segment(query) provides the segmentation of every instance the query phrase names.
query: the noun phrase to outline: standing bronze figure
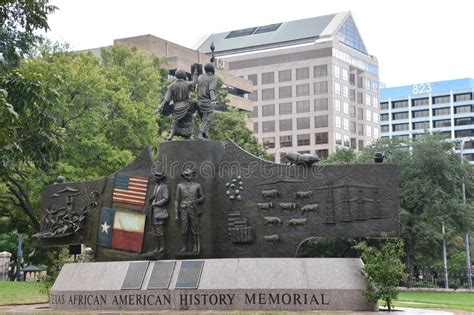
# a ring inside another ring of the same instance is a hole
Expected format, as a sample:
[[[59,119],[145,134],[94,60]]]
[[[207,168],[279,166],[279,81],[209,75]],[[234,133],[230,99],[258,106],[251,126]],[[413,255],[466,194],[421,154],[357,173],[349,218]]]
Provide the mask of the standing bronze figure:
[[[164,227],[167,223],[169,216],[166,206],[169,200],[169,190],[167,185],[163,183],[165,176],[164,172],[160,169],[156,169],[153,174],[155,178],[156,182],[154,187],[152,196],[149,201],[151,205],[151,219],[150,221],[153,228],[154,236],[156,237],[158,245],[156,249],[152,252],[157,253],[161,253],[165,251],[166,245],[166,239],[164,231]]]
[[[169,86],[164,99],[160,105],[159,109],[153,113],[160,113],[164,115],[168,115],[172,112],[173,117],[172,128],[169,136],[166,140],[171,141],[176,134],[185,138],[191,138],[194,131],[194,126],[192,114],[194,110],[190,105],[189,96],[190,92],[194,89],[197,79],[197,72],[193,72],[193,81],[186,81],[186,72],[181,69],[177,69],[175,73],[177,80]]]
[[[210,63],[206,63],[204,66],[204,74],[199,75],[197,82],[197,97],[198,113],[201,119],[201,126],[199,135],[197,139],[207,139],[208,135],[209,126],[212,118],[214,107],[216,103],[217,96],[216,95],[217,81],[215,75],[215,69],[214,64]]]
[[[181,227],[182,245],[181,252],[187,252],[188,236],[188,230],[190,230],[192,235],[193,252],[199,252],[200,248],[199,243],[200,226],[199,225],[199,218],[202,214],[202,210],[198,206],[198,204],[202,204],[205,198],[202,187],[199,183],[192,182],[196,175],[194,170],[190,169],[186,169],[182,174],[182,177],[186,180],[182,183],[179,183],[177,187],[175,206],[175,220]]]

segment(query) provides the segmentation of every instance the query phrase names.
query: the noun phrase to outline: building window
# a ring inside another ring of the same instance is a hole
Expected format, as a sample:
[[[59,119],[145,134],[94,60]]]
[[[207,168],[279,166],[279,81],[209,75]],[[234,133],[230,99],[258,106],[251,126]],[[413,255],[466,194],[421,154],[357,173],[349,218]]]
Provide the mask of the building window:
[[[467,130],[459,130],[455,131],[455,138],[470,137],[474,136],[474,132],[473,131],[474,129],[469,129]]]
[[[349,97],[350,101],[355,102],[356,100],[356,91],[354,89],[350,89],[350,95]]]
[[[408,113],[409,112],[402,112],[400,113],[393,113],[392,116],[392,120],[396,120],[407,119],[409,118]]]
[[[350,137],[347,135],[343,135],[343,145],[346,147],[350,147]]]
[[[263,145],[266,149],[276,148],[275,147],[275,137],[267,137],[262,139]]]
[[[343,91],[343,96],[347,98],[349,98],[349,90],[348,86],[344,85],[342,85]]]
[[[258,134],[258,122],[255,122],[253,125],[253,132],[257,134]]]
[[[327,144],[328,142],[328,132],[323,132],[319,133],[315,133],[315,144]]]
[[[375,127],[373,129],[373,137],[375,138],[379,138],[379,129]]]
[[[378,98],[374,96],[373,95],[372,101],[372,105],[374,108],[378,108]]]
[[[362,106],[363,102],[363,93],[361,92],[357,92],[357,104],[361,104]]]
[[[350,116],[351,118],[355,118],[356,116],[356,106],[351,105],[350,108]]]
[[[451,125],[451,120],[447,119],[449,120],[441,120],[433,121],[433,127],[436,128],[450,127]]]
[[[345,114],[349,114],[349,106],[348,102],[344,101],[343,104],[343,111]]]
[[[290,102],[286,103],[280,103],[279,106],[279,114],[282,115],[291,114],[292,112],[292,103]]]
[[[261,90],[262,96],[262,100],[273,100],[275,99],[275,95],[274,88],[269,88],[267,89],[263,89]]]
[[[406,108],[408,107],[408,100],[404,100],[400,101],[396,101],[392,102],[392,107],[393,109]]]
[[[253,106],[253,110],[251,114],[250,115],[251,118],[257,118],[258,116],[258,106]]]
[[[429,129],[429,122],[423,121],[425,122],[419,122],[413,123],[412,127],[414,131],[415,130],[422,130]]]
[[[343,68],[342,71],[342,79],[345,81],[349,81],[348,75],[348,71],[347,70]]]
[[[320,99],[315,99],[314,102],[314,111],[327,111],[328,109],[328,98],[322,98]]]
[[[472,110],[472,105],[464,105],[466,106],[462,106],[456,107],[454,109],[456,114],[463,113],[470,113]]]
[[[279,130],[282,131],[287,131],[292,130],[292,119],[284,119],[279,121]]]
[[[341,134],[336,132],[335,135],[335,144],[338,145],[342,145],[342,136]]]
[[[344,118],[343,121],[343,126],[344,130],[350,131],[349,130],[349,120],[346,118]]]
[[[338,65],[334,65],[334,75],[336,78],[340,78],[340,67]]]
[[[316,116],[314,117],[315,121],[315,128],[319,128],[328,127],[328,115],[323,115],[319,116]]]
[[[305,68],[297,68],[296,71],[296,80],[301,80],[310,78],[309,77],[309,68],[307,67]]]
[[[337,82],[335,82],[334,85],[334,93],[338,95],[341,95],[341,84]]]
[[[383,110],[387,110],[388,108],[388,102],[381,102],[380,105],[380,109]]]
[[[455,102],[466,101],[472,100],[472,93],[465,93],[461,94],[458,94],[454,95],[454,100]]]
[[[441,108],[439,109],[433,109],[433,116],[450,115],[450,108]]]
[[[300,85],[296,85],[296,96],[305,96],[309,95],[309,84],[304,84]]]
[[[301,135],[297,135],[297,145],[300,146],[310,145],[310,134],[305,134]]]
[[[287,156],[286,158],[286,153],[284,152],[282,153],[280,153],[280,163],[283,164],[287,163],[288,161]]]
[[[283,87],[279,87],[279,97],[280,99],[284,98],[288,98],[292,97],[292,87],[290,86],[285,86]]]
[[[259,91],[255,90],[253,92],[248,94],[248,99],[255,102],[256,101],[258,101],[258,92]]]
[[[266,121],[262,122],[262,133],[274,132],[275,130],[275,121]]]
[[[371,89],[371,83],[370,79],[366,78],[364,78],[364,87],[365,89],[370,91]]]
[[[327,149],[319,149],[321,150],[316,150],[316,153],[320,159],[324,159],[328,158],[329,154],[329,150]]]
[[[274,72],[266,72],[268,73],[263,73],[261,74],[262,78],[262,84],[270,84],[274,83]]]
[[[301,113],[310,112],[310,101],[308,100],[304,100],[302,101],[297,101],[296,104],[296,111],[297,113]]]
[[[324,81],[320,82],[315,82],[314,85],[314,94],[326,94],[328,91],[328,86],[327,81]]]
[[[377,124],[379,123],[379,118],[378,113],[374,112],[373,113],[373,119],[374,123],[378,123]]]
[[[351,121],[350,124],[350,132],[355,134],[356,132],[356,123],[355,121]]]
[[[389,125],[382,125],[381,127],[381,131],[382,133],[386,133],[389,132]]]
[[[371,126],[367,125],[366,128],[366,134],[368,137],[372,137],[372,130]]]
[[[397,124],[393,125],[392,130],[395,131],[402,131],[409,130],[409,124],[407,123],[403,124]]]
[[[363,77],[359,76],[357,76],[357,87],[362,89],[363,87]]]
[[[377,92],[378,92],[378,82],[376,81],[372,81],[372,91]]]
[[[258,84],[258,78],[257,74],[250,74],[252,75],[248,75],[248,80],[251,81],[254,86]]]
[[[341,117],[337,116],[335,116],[335,127],[337,128],[341,128]]]
[[[363,136],[364,134],[364,125],[362,124],[358,124],[358,135]]]
[[[356,77],[355,73],[350,73],[349,75],[349,79],[350,85],[355,86]]]
[[[365,103],[367,106],[371,106],[371,95],[367,94],[365,94]]]
[[[412,106],[418,106],[429,105],[429,99],[427,98],[423,98],[419,99],[413,99],[412,102]]]
[[[300,117],[302,118],[297,118],[297,129],[300,130],[305,129],[309,129],[310,127],[310,117]]]
[[[286,135],[288,136],[280,136],[280,147],[291,147],[293,146],[292,141],[292,136],[290,135]]]
[[[357,139],[355,138],[350,138],[351,144],[351,146],[350,147],[355,150],[356,148],[357,150]]]
[[[429,110],[423,110],[419,111],[413,111],[412,113],[412,117],[415,118],[425,117],[429,117]]]
[[[274,104],[271,104],[267,105],[263,105],[262,108],[262,117],[274,116],[275,114],[275,108]]]
[[[340,112],[341,110],[341,101],[338,99],[334,99],[334,110]]]
[[[292,80],[292,74],[291,69],[287,69],[289,70],[283,70],[279,71],[279,82],[287,82]]]
[[[362,120],[364,119],[364,115],[363,108],[358,108],[357,111],[357,118],[358,120]]]
[[[450,103],[450,96],[448,95],[446,96],[441,96],[433,97],[433,104],[437,104]]]
[[[314,78],[325,77],[327,76],[327,65],[317,65],[319,66],[314,66]]]
[[[381,114],[380,116],[380,120],[383,121],[388,121],[389,119],[389,114]]]

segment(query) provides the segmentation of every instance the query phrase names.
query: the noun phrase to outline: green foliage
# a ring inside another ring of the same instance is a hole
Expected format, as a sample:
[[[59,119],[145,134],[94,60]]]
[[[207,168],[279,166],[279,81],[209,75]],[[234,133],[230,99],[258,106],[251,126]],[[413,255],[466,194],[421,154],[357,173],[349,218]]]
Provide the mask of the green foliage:
[[[408,142],[402,147],[400,141],[381,140],[366,148],[358,159],[359,162],[371,162],[374,152],[383,152],[386,157],[384,162],[397,164],[399,168],[400,218],[400,228],[401,236],[405,242],[405,249],[407,256],[407,265],[412,266],[414,262],[419,265],[429,266],[440,257],[439,250],[433,250],[440,247],[441,241],[441,225],[444,221],[450,242],[454,242],[455,235],[462,235],[474,226],[474,209],[469,201],[465,206],[462,201],[461,192],[462,181],[466,183],[467,191],[471,191],[474,186],[474,170],[467,163],[461,164],[459,154],[452,150],[454,143],[446,142],[443,138],[436,136],[428,136]],[[449,245],[450,249],[455,248]]]
[[[404,256],[403,243],[401,240],[397,242],[386,239],[379,249],[374,246],[369,246],[364,241],[355,246],[356,249],[361,251],[361,257],[365,264],[362,270],[365,276],[369,282],[368,287],[364,294],[369,301],[376,302],[381,298],[384,302],[390,312],[393,305],[393,301],[397,298],[398,293],[397,288],[398,284],[407,277],[404,271],[405,267],[402,261],[402,257]]]
[[[297,257],[306,257],[329,258],[357,257],[358,257],[357,252],[352,248],[355,242],[353,239],[335,238],[326,237],[324,238],[311,238],[306,240],[302,243],[298,249],[297,253]]]
[[[247,121],[247,115],[246,113],[230,107],[227,112],[215,112],[213,120],[210,126],[210,134],[209,138],[212,140],[226,141],[231,140],[233,141],[247,151],[257,156],[265,159],[269,158],[268,154],[262,146],[258,143],[257,139],[250,129],[248,129],[246,125]]]
[[[0,72],[19,66],[21,59],[30,52],[33,47],[42,41],[42,37],[35,33],[36,30],[48,31],[49,27],[47,21],[47,15],[52,13],[57,9],[54,5],[49,5],[49,0],[27,0],[23,1],[11,0],[3,0],[0,4],[0,23],[2,26],[0,30],[0,53],[4,60],[0,60]]]
[[[334,152],[326,159],[321,160],[320,164],[353,164],[356,162],[357,156],[355,151],[351,148],[342,147],[338,147],[335,152]]]

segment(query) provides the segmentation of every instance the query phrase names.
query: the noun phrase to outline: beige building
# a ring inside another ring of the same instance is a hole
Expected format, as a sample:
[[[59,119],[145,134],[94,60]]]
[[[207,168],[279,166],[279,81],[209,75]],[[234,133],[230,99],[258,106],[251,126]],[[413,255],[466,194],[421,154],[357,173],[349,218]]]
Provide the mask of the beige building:
[[[163,67],[169,70],[173,76],[176,69],[183,69],[189,73],[191,65],[195,63],[204,63],[209,62],[209,56],[192,49],[176,44],[152,35],[142,35],[140,36],[117,39],[114,40],[114,45],[120,44],[132,46],[142,50],[147,51],[163,59]],[[229,105],[238,109],[248,111],[252,111],[253,102],[243,96],[252,92],[253,88],[252,83],[246,79],[241,78],[232,74],[223,67],[216,68],[216,75],[221,78],[228,92]],[[91,50],[96,54],[100,54],[100,48]],[[226,110],[221,106],[219,110]]]
[[[316,153],[321,157],[326,157],[339,146],[351,147],[359,150],[379,136],[378,65],[377,59],[368,53],[350,12],[341,13],[226,32],[210,35],[196,50],[209,55],[211,42],[216,46],[215,56],[226,62],[221,62],[230,73],[253,82],[253,92],[246,97],[254,102],[252,118],[254,131],[260,142],[273,154],[276,162],[284,162],[286,152]]]

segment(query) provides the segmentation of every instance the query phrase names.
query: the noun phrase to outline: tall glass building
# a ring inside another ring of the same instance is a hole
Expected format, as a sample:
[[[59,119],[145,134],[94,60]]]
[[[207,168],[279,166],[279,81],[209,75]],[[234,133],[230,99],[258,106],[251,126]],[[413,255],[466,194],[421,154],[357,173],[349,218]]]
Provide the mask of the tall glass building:
[[[223,61],[227,70],[234,75],[250,80],[253,84],[253,92],[247,97],[254,102],[252,120],[254,132],[258,139],[274,157],[275,162],[285,162],[286,152],[315,153],[324,158],[339,146],[351,147],[359,151],[379,136],[378,63],[376,58],[369,54],[350,12],[341,13],[229,31],[210,35],[197,49],[200,53],[211,54],[210,45],[214,44],[216,57]]]
[[[427,133],[431,134],[436,132],[440,133],[453,140],[469,137],[474,137],[474,104],[473,100],[474,80],[470,78],[426,83],[380,89],[380,119],[381,137],[399,137],[403,139],[415,138]],[[474,141],[466,141],[464,148],[464,158],[470,161],[474,161]]]

